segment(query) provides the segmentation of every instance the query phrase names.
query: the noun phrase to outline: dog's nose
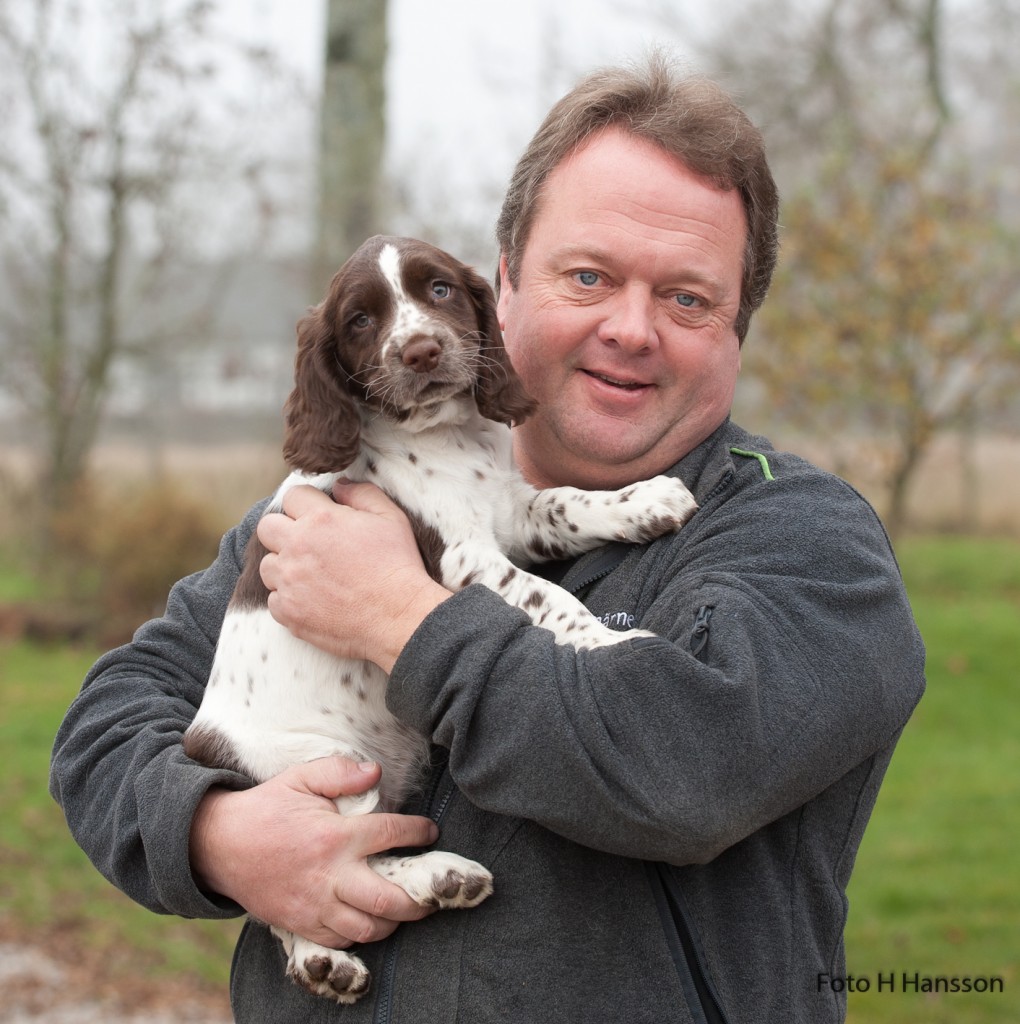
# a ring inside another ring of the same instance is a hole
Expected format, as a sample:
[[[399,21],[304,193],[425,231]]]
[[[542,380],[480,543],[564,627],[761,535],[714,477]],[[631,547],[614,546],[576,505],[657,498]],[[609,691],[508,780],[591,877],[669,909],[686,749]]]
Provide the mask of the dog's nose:
[[[440,344],[433,339],[427,338],[415,339],[405,347],[401,353],[402,363],[417,373],[426,373],[434,370],[439,363],[442,351]]]

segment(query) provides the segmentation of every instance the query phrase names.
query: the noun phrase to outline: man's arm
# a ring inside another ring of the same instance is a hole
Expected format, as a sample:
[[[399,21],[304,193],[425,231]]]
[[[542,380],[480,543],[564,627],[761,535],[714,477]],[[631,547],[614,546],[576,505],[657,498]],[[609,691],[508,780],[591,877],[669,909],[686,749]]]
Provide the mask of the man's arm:
[[[466,589],[435,610],[411,639],[391,676],[387,700],[396,715],[450,750],[450,773],[470,801],[488,811],[529,819],[583,845],[622,855],[677,864],[704,863],[772,821],[807,803],[895,740],[923,691],[923,649],[884,530],[864,502],[834,478],[790,475],[761,486],[743,501],[724,493],[704,506],[676,537],[646,549],[653,570],[630,590],[638,625],[662,637],[577,653],[479,586]],[[700,612],[712,607],[709,641],[696,657],[690,641]],[[619,597],[611,576],[604,584],[614,602]]]
[[[324,550],[351,571],[353,586],[308,588],[339,622],[363,624],[343,640],[380,664],[400,649],[389,684],[388,703],[400,718],[450,749],[452,775],[469,799],[489,811],[530,819],[582,844],[623,855],[681,863],[706,861],[750,833],[812,798],[896,738],[923,689],[923,651],[887,540],[874,514],[848,487],[825,475],[793,473],[736,502],[727,494],[699,512],[672,544],[677,557],[643,587],[638,625],[662,637],[577,653],[484,588],[477,586],[414,610],[393,629],[386,628],[387,580],[401,579],[400,595],[423,593],[421,561],[393,542],[392,515],[365,484],[337,495],[367,514],[356,551],[328,521],[348,514],[316,499],[317,528],[301,508],[291,508],[306,548]],[[714,607],[710,642],[700,658],[691,653],[690,636],[701,607]],[[314,612],[286,598],[286,626]],[[271,582],[295,594],[299,570],[288,583],[275,565]]]
[[[255,508],[241,527],[226,535],[214,565],[174,586],[165,616],[142,626],[132,643],[103,656],[90,673],[58,732],[52,758],[50,786],[76,839],[102,874],[136,901],[153,910],[191,917],[229,917],[249,908],[269,922],[287,926],[297,922],[326,921],[332,945],[381,935],[397,921],[419,918],[423,913],[405,894],[371,872],[362,862],[367,853],[429,842],[435,830],[428,820],[388,814],[343,819],[328,799],[344,787],[370,787],[377,768],[364,775],[339,758],[297,768],[256,788],[243,776],[198,765],[185,756],[180,742],[201,701],[224,612],[238,575],[244,548],[262,509]]]

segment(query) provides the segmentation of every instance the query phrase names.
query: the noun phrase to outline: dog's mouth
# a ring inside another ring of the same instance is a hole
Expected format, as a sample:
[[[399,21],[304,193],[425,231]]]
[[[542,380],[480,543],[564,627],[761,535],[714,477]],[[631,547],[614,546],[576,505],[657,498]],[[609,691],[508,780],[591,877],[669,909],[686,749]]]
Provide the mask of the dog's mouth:
[[[403,416],[418,409],[435,407],[458,396],[471,393],[474,386],[474,375],[465,367],[457,366],[455,360],[450,360],[448,366],[444,360],[434,369],[424,373],[413,371],[399,364],[375,373],[363,384],[367,401],[382,411],[391,410]]]
[[[462,379],[435,379],[418,381],[416,391],[411,401],[412,405],[434,404],[445,401],[467,390]]]

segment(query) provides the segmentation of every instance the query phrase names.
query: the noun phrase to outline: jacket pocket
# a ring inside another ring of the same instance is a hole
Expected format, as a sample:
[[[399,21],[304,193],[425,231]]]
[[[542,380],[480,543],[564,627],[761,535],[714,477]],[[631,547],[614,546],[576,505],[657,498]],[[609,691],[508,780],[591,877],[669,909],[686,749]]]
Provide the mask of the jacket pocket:
[[[708,972],[703,951],[681,890],[669,866],[661,863],[646,862],[646,869],[665,937],[692,1017],[697,1024],[727,1024],[728,1019]]]

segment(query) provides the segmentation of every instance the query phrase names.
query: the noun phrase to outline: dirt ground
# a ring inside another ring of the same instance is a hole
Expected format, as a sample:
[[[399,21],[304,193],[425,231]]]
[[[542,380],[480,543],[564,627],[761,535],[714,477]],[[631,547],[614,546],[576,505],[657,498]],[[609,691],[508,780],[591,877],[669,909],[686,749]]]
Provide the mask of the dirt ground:
[[[120,964],[106,962],[98,953],[80,948],[72,937],[48,937],[44,945],[27,945],[14,934],[4,933],[0,939],[0,1024],[231,1024],[227,994],[170,980],[154,981],[130,976]]]

